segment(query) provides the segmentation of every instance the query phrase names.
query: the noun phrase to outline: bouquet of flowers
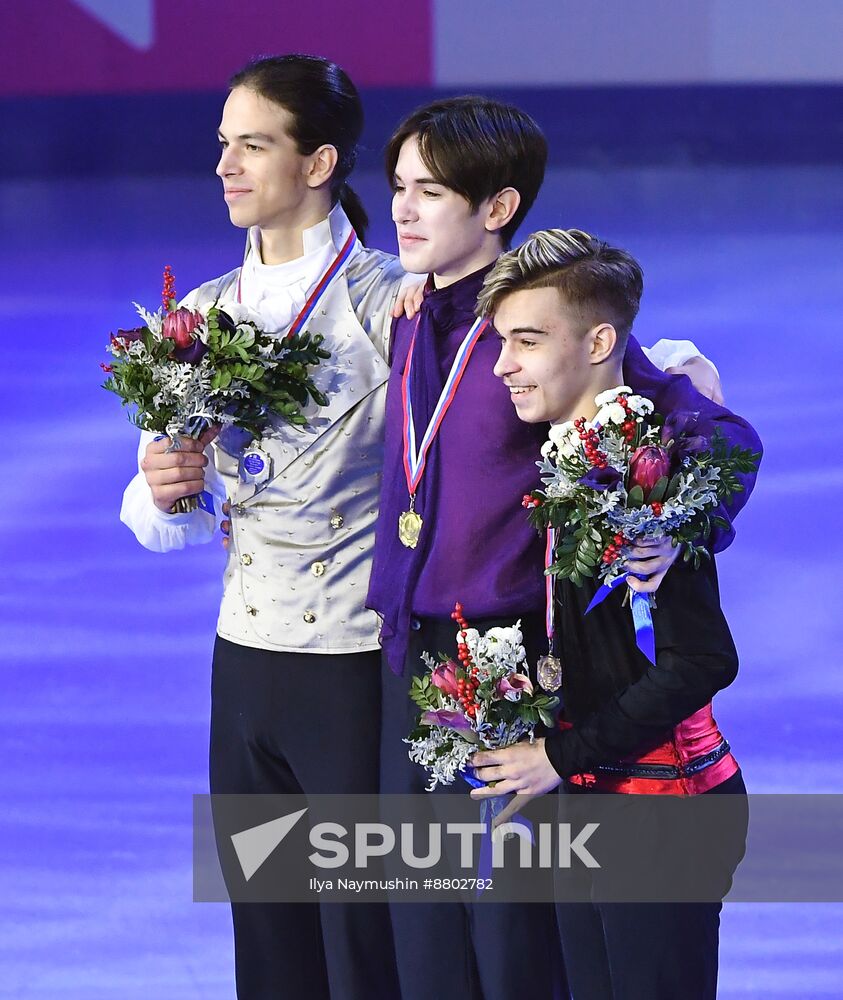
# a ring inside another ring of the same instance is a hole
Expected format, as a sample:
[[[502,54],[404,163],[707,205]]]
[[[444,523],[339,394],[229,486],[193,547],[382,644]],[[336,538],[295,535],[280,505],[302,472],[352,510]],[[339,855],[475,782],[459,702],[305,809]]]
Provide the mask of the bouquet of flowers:
[[[698,567],[701,557],[710,555],[704,545],[714,524],[728,525],[715,512],[719,505],[744,488],[737,475],[754,472],[761,454],[729,445],[718,428],[709,440],[698,432],[699,412],[676,412],[665,419],[655,413],[652,402],[622,385],[595,396],[598,412],[593,420],[580,419],[551,427],[539,466],[544,487],[523,497],[535,526],[556,529],[555,561],[547,571],[581,586],[584,579],[597,576],[609,587],[625,574],[626,546],[640,538],[659,539],[668,536],[685,547],[683,558]]]
[[[541,722],[548,727],[554,726],[553,712],[559,702],[556,697],[535,691],[529,676],[520,622],[510,627],[489,629],[483,636],[468,626],[458,602],[452,616],[459,626],[457,662],[441,653],[439,663],[427,653],[422,655],[429,672],[413,680],[410,696],[421,711],[417,726],[405,741],[410,746],[409,757],[430,773],[429,789],[453,783],[458,772],[463,772],[471,755],[481,748],[494,749],[506,747],[527,737],[532,740],[535,728]]]
[[[197,438],[212,425],[234,425],[260,438],[273,412],[296,426],[307,423],[301,409],[311,399],[320,406],[328,404],[325,395],[316,388],[311,376],[312,369],[331,354],[320,346],[324,338],[306,332],[282,339],[263,330],[258,314],[239,304],[214,305],[206,310],[177,307],[173,274],[169,266],[164,268],[163,306],[153,313],[133,302],[144,325],[112,334],[108,348],[114,360],[101,366],[108,376],[103,387],[119,396],[123,404],[137,407],[130,418],[139,428],[169,435],[177,449],[178,434]]]

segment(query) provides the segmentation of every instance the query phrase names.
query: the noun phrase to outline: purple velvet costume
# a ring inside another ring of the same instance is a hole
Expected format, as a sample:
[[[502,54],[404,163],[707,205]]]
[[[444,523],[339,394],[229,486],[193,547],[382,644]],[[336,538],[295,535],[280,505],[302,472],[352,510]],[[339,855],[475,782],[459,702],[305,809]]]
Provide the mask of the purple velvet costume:
[[[396,674],[402,674],[412,616],[448,618],[458,600],[468,620],[543,613],[545,598],[543,570],[544,542],[529,525],[520,499],[538,484],[537,462],[548,425],[528,425],[518,419],[507,388],[492,372],[500,350],[496,332],[489,326],[477,343],[454,398],[429,453],[426,469],[416,494],[415,507],[424,522],[416,549],[406,548],[398,539],[398,516],[408,509],[409,498],[403,463],[402,380],[415,321],[402,318],[393,323],[392,367],[387,395],[384,472],[372,575],[366,604],[383,616],[381,639],[389,665]],[[421,310],[410,385],[418,422],[426,424],[460,344],[474,321],[475,303],[488,267],[438,291],[428,284]],[[700,433],[711,432],[715,421],[732,443],[761,451],[757,435],[745,421],[697,393],[686,376],[667,376],[648,361],[634,337],[630,337],[624,361],[624,380],[634,391],[650,398],[661,413],[692,409],[701,413]],[[754,483],[754,476],[743,477],[746,492],[735,495],[725,514],[730,521],[746,501]],[[711,545],[717,552],[729,546],[734,535],[732,527],[714,532]]]

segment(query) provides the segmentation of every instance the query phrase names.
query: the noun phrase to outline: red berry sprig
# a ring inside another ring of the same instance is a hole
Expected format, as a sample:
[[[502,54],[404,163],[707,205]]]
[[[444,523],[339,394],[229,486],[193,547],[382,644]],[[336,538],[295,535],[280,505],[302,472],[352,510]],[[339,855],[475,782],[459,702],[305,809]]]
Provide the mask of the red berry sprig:
[[[542,501],[538,498],[535,497],[530,494],[525,494],[522,499],[521,506],[526,509],[536,508],[541,506]]]
[[[604,564],[608,565],[615,561],[620,555],[622,547],[628,543],[626,537],[621,533],[617,533],[605,549],[601,558]]]
[[[663,509],[663,505],[659,502],[651,502],[650,506],[655,516],[661,516]]]
[[[458,643],[458,658],[463,671],[467,676],[463,679],[457,679],[458,701],[462,705],[464,713],[472,719],[476,716],[477,706],[476,692],[480,685],[477,675],[477,668],[473,662],[469,648],[466,642],[468,624],[463,615],[463,607],[458,601],[451,615],[452,620],[456,621],[460,628],[460,633],[462,641]]]
[[[621,431],[627,443],[631,443],[635,436],[636,428],[636,419],[633,415],[626,395],[621,395],[616,398],[618,403],[623,408],[626,414],[626,419],[621,425]]]
[[[163,281],[162,300],[165,310],[169,310],[171,301],[176,298],[175,279],[170,265],[165,265],[163,275]]]
[[[587,460],[593,467],[604,468],[608,467],[608,458],[599,448],[599,433],[593,428],[585,429],[585,418],[579,418],[573,421],[579,437],[583,443],[583,447]]]

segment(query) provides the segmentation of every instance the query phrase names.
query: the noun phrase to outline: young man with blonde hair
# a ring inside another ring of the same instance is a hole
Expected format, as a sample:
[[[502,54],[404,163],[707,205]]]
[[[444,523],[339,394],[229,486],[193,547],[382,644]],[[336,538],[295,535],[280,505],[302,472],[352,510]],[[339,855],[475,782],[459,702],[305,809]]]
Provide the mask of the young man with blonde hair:
[[[599,582],[587,579],[581,588],[559,578],[554,608],[556,651],[564,665],[562,689],[565,727],[534,742],[474,755],[477,777],[494,784],[471,793],[477,799],[516,793],[504,813],[563,784],[568,792],[689,795],[745,792],[740,770],[711,713],[711,698],[737,675],[737,655],[720,603],[713,553],[730,543],[733,531],[717,528],[709,541],[713,556],[696,570],[680,560],[662,581],[654,614],[656,653],[654,665],[637,648],[629,613],[616,593],[585,616]],[[699,414],[698,433],[709,438],[718,427],[732,444],[760,452],[760,441],[746,422],[695,391],[686,380],[630,369],[638,349],[630,335],[643,289],[642,268],[629,254],[579,230],[548,230],[533,234],[522,246],[502,256],[487,276],[478,301],[478,313],[494,321],[501,343],[495,373],[509,390],[514,411],[525,424],[542,426],[596,417],[595,395],[623,384],[651,399],[662,416],[689,410]],[[567,973],[575,1000],[710,1000],[716,993],[719,903],[693,903],[559,905],[557,912]],[[747,500],[756,476],[744,476],[744,488],[721,513],[732,519]]]

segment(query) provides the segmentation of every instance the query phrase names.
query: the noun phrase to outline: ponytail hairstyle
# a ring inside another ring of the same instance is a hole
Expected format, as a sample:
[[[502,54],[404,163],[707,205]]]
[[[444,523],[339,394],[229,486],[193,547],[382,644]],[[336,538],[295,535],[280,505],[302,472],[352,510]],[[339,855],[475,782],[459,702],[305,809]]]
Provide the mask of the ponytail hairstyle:
[[[259,58],[233,76],[229,82],[229,90],[242,86],[283,107],[293,119],[288,133],[296,144],[299,154],[307,157],[322,145],[330,144],[336,148],[338,156],[330,184],[332,206],[340,202],[361,242],[365,242],[365,233],[369,220],[361,201],[346,181],[357,159],[357,146],[363,127],[363,110],[358,91],[346,73],[337,65],[320,57],[296,54]]]

